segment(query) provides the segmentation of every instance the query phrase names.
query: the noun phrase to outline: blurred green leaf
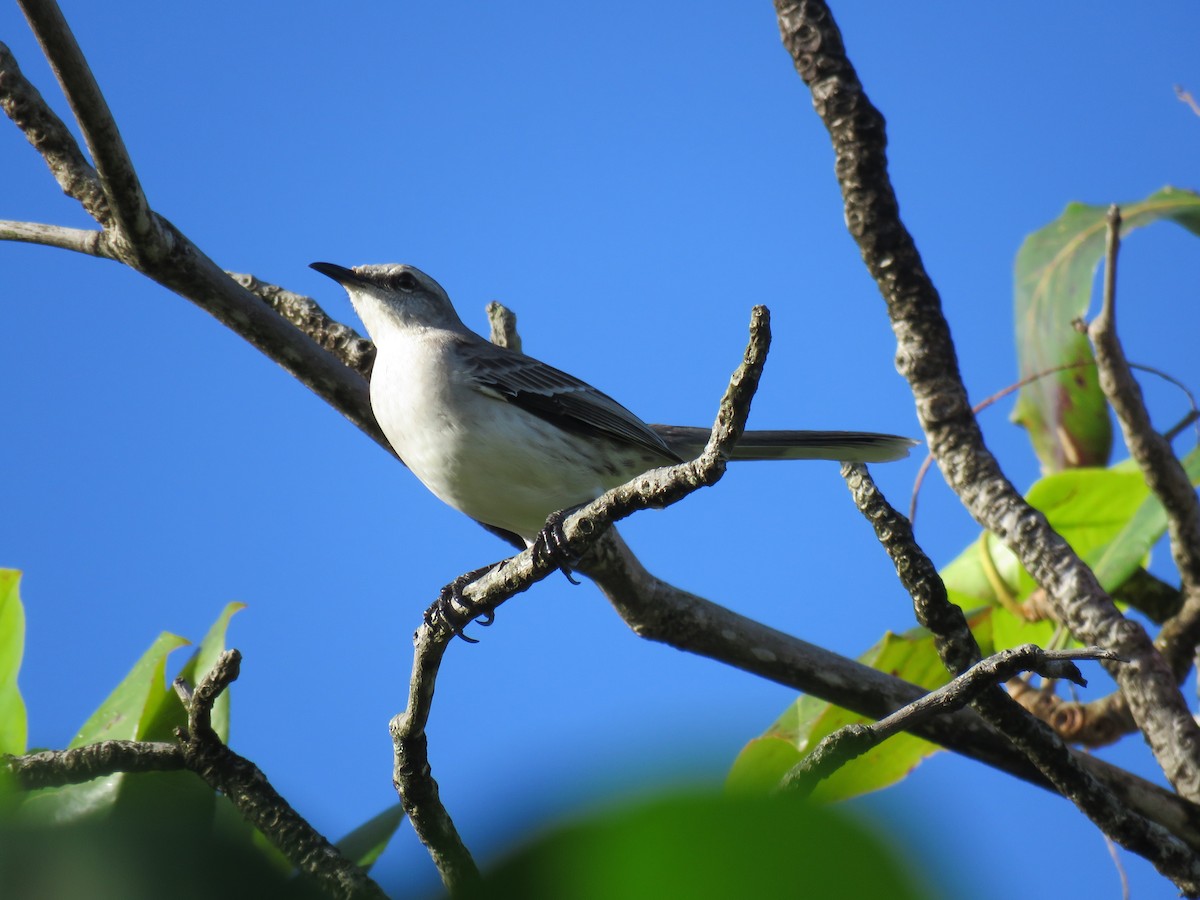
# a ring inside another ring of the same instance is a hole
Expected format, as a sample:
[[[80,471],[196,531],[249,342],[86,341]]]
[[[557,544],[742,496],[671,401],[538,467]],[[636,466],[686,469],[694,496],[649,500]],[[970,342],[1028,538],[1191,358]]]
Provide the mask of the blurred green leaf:
[[[665,798],[598,815],[554,831],[493,867],[477,890],[464,893],[465,897],[518,897],[527,900],[657,900],[676,897],[691,900],[726,900],[736,897],[834,897],[901,900],[939,896],[928,884],[921,882],[898,848],[841,811],[781,798],[718,795]]]
[[[0,895],[9,900],[253,900],[328,900],[329,894],[312,881],[276,871],[250,844],[211,831],[199,832],[178,821],[168,810],[161,815],[134,820],[121,818],[53,824],[0,820]]]
[[[762,736],[751,741],[737,756],[727,778],[726,787],[735,792],[761,793],[776,786],[783,775],[828,735],[850,723],[870,723],[870,719],[806,694],[798,698]],[[902,732],[845,765],[819,783],[812,796],[814,800],[829,802],[848,798],[886,787],[905,777],[926,756],[938,749],[934,744]],[[931,690],[946,684],[950,677],[934,648],[932,636],[922,628],[902,634],[889,633],[858,659],[862,663]],[[968,619],[985,655],[991,652],[990,618],[984,611]]]
[[[1093,359],[1087,337],[1074,329],[1073,322],[1086,315],[1091,299],[1095,270],[1104,253],[1107,207],[1071,203],[1057,220],[1028,236],[1017,254],[1015,269],[1015,317],[1020,378],[1072,363],[1090,363]],[[1078,466],[1104,466],[1111,452],[1112,432],[1106,402],[1099,388],[1095,366],[1085,365],[1042,378],[1021,389],[1012,419],[1027,429],[1045,473]],[[1121,205],[1123,237],[1140,227],[1164,218],[1200,235],[1200,196],[1192,192],[1166,187],[1142,201]]]
[[[395,803],[343,837],[336,843],[343,856],[368,870],[384,851],[397,829],[404,820],[405,814],[401,804]]]
[[[26,751],[27,729],[26,709],[18,687],[17,680],[23,655],[25,626],[24,612],[19,593],[20,571],[0,568],[0,754],[22,754]]]

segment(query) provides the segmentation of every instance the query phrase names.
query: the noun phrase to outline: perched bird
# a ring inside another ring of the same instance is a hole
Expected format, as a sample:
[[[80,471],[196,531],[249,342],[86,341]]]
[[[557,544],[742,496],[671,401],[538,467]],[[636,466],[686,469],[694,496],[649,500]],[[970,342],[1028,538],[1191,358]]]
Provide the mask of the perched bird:
[[[366,265],[350,268],[319,262],[310,267],[342,284],[378,350],[370,383],[371,406],[382,431],[405,464],[439,499],[482,523],[511,532],[532,546],[552,513],[578,506],[650,469],[697,456],[709,437],[708,429],[647,424],[610,397],[573,376],[526,355],[490,343],[463,325],[443,288],[431,277],[408,264]],[[802,459],[881,462],[904,458],[915,441],[894,435],[843,431],[746,431],[732,455],[735,460]]]

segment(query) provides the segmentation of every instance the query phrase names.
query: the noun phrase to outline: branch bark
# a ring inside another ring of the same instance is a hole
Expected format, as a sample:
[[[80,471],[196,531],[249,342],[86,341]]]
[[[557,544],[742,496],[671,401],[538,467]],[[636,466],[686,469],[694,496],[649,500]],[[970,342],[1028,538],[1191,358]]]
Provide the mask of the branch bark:
[[[1148,485],[1162,504],[1167,516],[1171,553],[1180,575],[1184,601],[1182,609],[1165,623],[1156,641],[1178,680],[1182,680],[1190,668],[1200,634],[1200,502],[1187,474],[1171,448],[1169,441],[1154,429],[1139,386],[1124,353],[1116,328],[1116,276],[1121,218],[1119,209],[1115,205],[1109,209],[1102,311],[1087,329],[1095,353],[1101,387],[1115,412],[1131,455],[1141,469]]]
[[[1003,474],[985,444],[969,405],[940,298],[899,215],[898,203],[887,172],[885,123],[866,95],[845,52],[840,33],[826,4],[817,0],[775,0],[782,39],[811,94],[817,112],[828,129],[836,155],[835,169],[842,191],[847,225],[884,298],[897,340],[897,367],[910,385],[928,445],[946,480],[975,519],[1007,544],[1049,596],[1059,618],[1081,642],[1112,650],[1130,663],[1109,670],[1129,700],[1131,712],[1172,785],[1188,800],[1200,800],[1200,731],[1176,685],[1173,672],[1140,626],[1122,616],[1091,572],[1041,514],[1029,506]]]
[[[1013,742],[1064,798],[1068,798],[1110,839],[1146,858],[1188,895],[1200,894],[1200,856],[1169,831],[1132,812],[1072,754],[1060,737],[1041,720],[1027,712],[996,683],[1006,671],[1000,655],[991,657],[993,677],[985,679],[969,698],[972,708]],[[912,599],[918,622],[933,632],[936,646],[948,670],[960,677],[981,666],[980,651],[961,610],[949,601],[946,589],[932,562],[915,542],[909,522],[891,507],[873,483],[865,466],[844,464],[842,470],[858,508],[872,524]],[[848,740],[865,746],[874,732],[853,734]],[[1093,658],[1114,661],[1120,659],[1114,652],[1099,650]],[[1078,672],[1067,671],[1065,676],[1079,683]],[[874,726],[885,737],[888,730]],[[1047,677],[1065,677],[1044,672]]]

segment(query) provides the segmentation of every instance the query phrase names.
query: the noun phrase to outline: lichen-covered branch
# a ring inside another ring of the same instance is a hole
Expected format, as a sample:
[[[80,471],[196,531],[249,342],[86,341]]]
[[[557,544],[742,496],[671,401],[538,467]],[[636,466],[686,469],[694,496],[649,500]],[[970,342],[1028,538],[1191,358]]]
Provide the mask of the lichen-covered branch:
[[[885,120],[868,99],[845,52],[841,35],[826,4],[820,0],[775,0],[782,38],[831,136],[847,225],[884,297],[897,341],[897,367],[910,385],[928,445],[945,478],[975,519],[1007,544],[1047,593],[1058,617],[1081,642],[1111,650],[1130,662],[1110,670],[1130,702],[1130,709],[1168,779],[1184,798],[1200,801],[1200,728],[1193,719],[1171,670],[1142,627],[1121,615],[1090,570],[1038,512],[1030,507],[1004,475],[986,445],[971,410],[939,296],[925,270],[913,240],[900,219],[898,203],[887,172]]]
[[[17,0],[21,7],[68,101],[84,135],[107,203],[107,216],[100,222],[121,247],[122,252],[147,259],[165,256],[170,251],[169,234],[160,229],[158,219],[152,213],[115,121],[87,63],[57,4],[52,0]]]
[[[1200,893],[1200,856],[1170,831],[1129,810],[1107,787],[1082,765],[1080,757],[1072,753],[1060,737],[1042,721],[1027,712],[999,687],[998,681],[1013,677],[1019,669],[1007,669],[1015,661],[1000,654],[991,658],[994,668],[984,667],[978,676],[981,682],[965,682],[961,690],[970,691],[969,702],[980,715],[1010,739],[1058,791],[1070,800],[1112,840],[1152,861],[1157,868],[1188,894]],[[936,646],[946,667],[957,676],[979,666],[979,649],[960,609],[951,603],[936,567],[915,541],[909,522],[892,507],[873,482],[865,466],[846,464],[841,467],[857,507],[872,524],[877,536],[896,567],[900,579],[912,597],[918,622],[934,633]],[[887,728],[859,730],[847,735],[847,752],[865,752],[873,738],[885,738],[897,724],[890,716]],[[1095,648],[1090,658],[1115,662],[1120,658],[1112,651]],[[1025,661],[1040,660],[1031,648],[1015,658]],[[1069,670],[1049,677],[1067,677],[1079,683],[1078,672]],[[836,755],[819,761],[820,770],[835,763]],[[943,700],[957,703],[962,694],[952,691]],[[797,773],[802,785],[808,785],[808,775]]]

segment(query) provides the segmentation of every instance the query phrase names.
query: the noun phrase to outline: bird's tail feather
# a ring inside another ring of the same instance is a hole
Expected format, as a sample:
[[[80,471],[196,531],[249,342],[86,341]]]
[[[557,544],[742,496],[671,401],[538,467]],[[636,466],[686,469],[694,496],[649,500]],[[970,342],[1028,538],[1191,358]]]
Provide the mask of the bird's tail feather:
[[[917,441],[901,436],[868,432],[844,431],[753,430],[745,432],[733,451],[732,460],[823,459],[848,462],[886,462],[908,457],[910,449]],[[709,438],[710,430],[696,427],[652,425],[652,427],[677,454],[686,459],[699,455]]]

